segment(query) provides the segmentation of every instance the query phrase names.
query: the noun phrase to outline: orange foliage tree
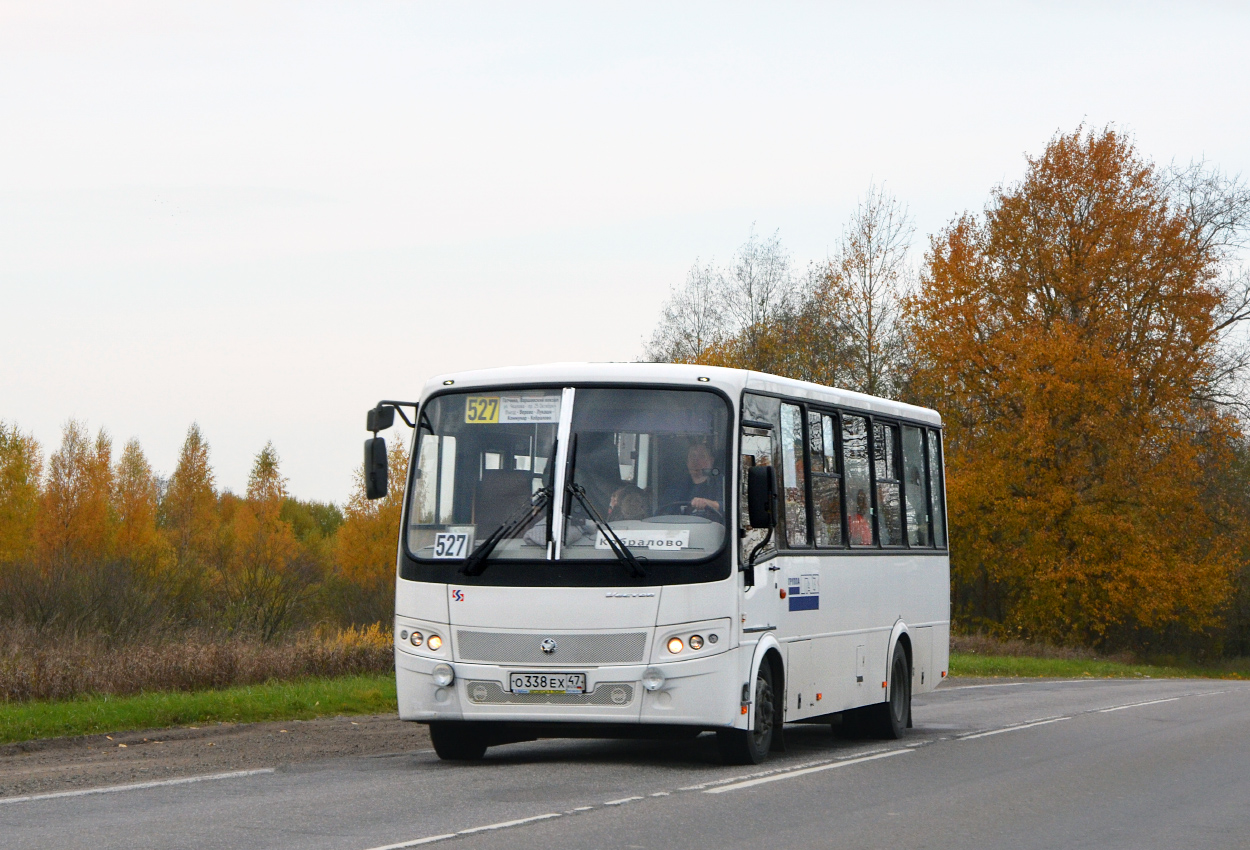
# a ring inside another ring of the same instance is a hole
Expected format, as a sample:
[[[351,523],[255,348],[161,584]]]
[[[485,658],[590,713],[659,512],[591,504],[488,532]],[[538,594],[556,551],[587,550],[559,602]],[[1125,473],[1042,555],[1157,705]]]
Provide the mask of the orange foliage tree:
[[[1019,183],[995,190],[981,220],[965,214],[932,239],[920,287],[905,303],[916,364],[915,392],[945,415],[955,614],[965,623],[1037,639],[1109,646],[1140,645],[1149,639],[1190,640],[1217,625],[1230,591],[1239,541],[1224,522],[1226,506],[1204,487],[1205,467],[1229,464],[1228,448],[1238,426],[1227,410],[1210,403],[1229,373],[1221,368],[1220,327],[1233,293],[1221,282],[1225,258],[1217,225],[1196,225],[1201,213],[1179,201],[1168,181],[1119,132],[1081,130],[1054,138]]]
[[[39,445],[32,436],[21,433],[16,425],[10,425],[0,422],[0,570],[28,560],[33,553],[36,521],[38,514],[43,460]]]

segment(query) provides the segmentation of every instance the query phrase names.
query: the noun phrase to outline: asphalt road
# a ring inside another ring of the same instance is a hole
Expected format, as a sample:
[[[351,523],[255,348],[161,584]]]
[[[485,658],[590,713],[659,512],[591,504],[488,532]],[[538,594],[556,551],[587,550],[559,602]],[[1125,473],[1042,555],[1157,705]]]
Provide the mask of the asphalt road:
[[[441,764],[431,751],[354,758],[185,783],[0,801],[0,848],[282,848],[354,850],[433,844],[441,848],[716,850],[735,848],[1156,848],[1250,848],[1250,685],[1238,682],[1178,680],[1086,680],[1002,683],[942,689],[915,701],[913,734],[901,742],[838,741],[825,726],[787,726],[788,750],[758,768],[720,766],[709,736],[685,743],[542,741],[495,748],[480,765]]]

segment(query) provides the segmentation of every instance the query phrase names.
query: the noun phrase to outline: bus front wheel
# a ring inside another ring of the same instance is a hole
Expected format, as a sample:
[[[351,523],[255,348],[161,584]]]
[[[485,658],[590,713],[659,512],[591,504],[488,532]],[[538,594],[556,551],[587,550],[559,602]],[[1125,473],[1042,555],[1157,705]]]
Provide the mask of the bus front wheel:
[[[766,758],[771,746],[776,722],[772,673],[769,661],[763,660],[756,677],[754,696],[754,722],[752,727],[746,730],[732,729],[717,730],[717,742],[723,760],[729,764],[758,764]]]
[[[872,713],[872,725],[875,737],[887,739],[900,739],[905,735],[911,716],[911,673],[905,650],[901,643],[896,643],[893,653],[890,668],[889,692],[887,701],[871,707]]]
[[[453,721],[436,721],[429,724],[430,735],[434,750],[441,760],[469,761],[478,760],[484,756],[488,744],[481,730],[475,728],[473,724]]]

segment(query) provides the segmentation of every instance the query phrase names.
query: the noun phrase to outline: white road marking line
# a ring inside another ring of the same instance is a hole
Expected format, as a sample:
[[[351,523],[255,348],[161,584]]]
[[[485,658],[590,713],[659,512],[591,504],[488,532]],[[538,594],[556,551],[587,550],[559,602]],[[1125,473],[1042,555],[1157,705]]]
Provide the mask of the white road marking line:
[[[578,807],[570,811],[577,812],[582,812],[589,811],[593,810],[594,806],[581,806],[583,807]]]
[[[539,821],[562,817],[561,813],[548,813],[545,814],[487,825],[458,831],[456,835],[467,835],[503,829]]]
[[[702,793],[713,794],[718,794],[791,778],[823,771],[910,753],[910,749],[896,749],[863,757],[843,760],[817,766],[799,769],[722,786],[707,789]]]
[[[1022,686],[1029,683],[1021,682],[992,684],[966,686],[958,686],[941,688],[942,692],[957,690],[995,688]]]
[[[1071,719],[1065,716],[1046,719],[1018,725],[976,733],[968,735],[960,736],[957,740],[971,740],[1009,732],[1031,728]]]
[[[1152,705],[1178,701],[1182,698],[1180,697],[1174,697],[1130,704],[1116,706],[1099,710],[1099,713],[1108,713],[1135,707]]]
[[[825,765],[838,760],[830,758],[810,761],[794,765],[775,768],[731,777],[679,788],[677,790],[683,792],[700,791],[717,786],[730,784],[758,777],[762,777],[820,765]],[[863,752],[861,756],[873,755],[886,750],[880,749]]]
[[[430,844],[469,835],[485,832],[505,829],[540,821],[563,817],[562,813],[547,813],[539,815],[471,828],[452,833],[429,836],[402,842],[374,847],[368,850],[396,850]]]
[[[649,795],[649,796],[654,798],[670,796],[670,792],[666,791],[662,791],[660,792],[656,792]]]
[[[628,803],[633,803],[643,799],[640,797],[623,797],[618,800],[606,800],[603,805],[608,806],[622,806]]]
[[[410,841],[370,848],[370,850],[398,850],[455,838],[455,833],[431,836]]]
[[[275,772],[275,768],[265,768],[204,775],[165,780],[158,780],[122,785],[5,798],[0,798],[0,804],[5,804],[84,796],[117,792],[139,790],[168,786],[174,786],[202,782],[271,774]]]

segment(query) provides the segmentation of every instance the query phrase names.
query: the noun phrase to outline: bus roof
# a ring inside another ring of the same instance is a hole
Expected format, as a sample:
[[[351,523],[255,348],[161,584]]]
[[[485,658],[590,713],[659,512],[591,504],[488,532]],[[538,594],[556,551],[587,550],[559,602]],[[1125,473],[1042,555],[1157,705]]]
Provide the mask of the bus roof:
[[[747,370],[684,364],[617,362],[599,363],[570,362],[525,366],[495,368],[437,375],[429,380],[422,391],[421,400],[446,387],[469,388],[603,383],[709,386],[724,390],[736,403],[743,390],[765,393],[824,403],[937,425],[941,425],[941,416],[934,410],[843,389]]]

